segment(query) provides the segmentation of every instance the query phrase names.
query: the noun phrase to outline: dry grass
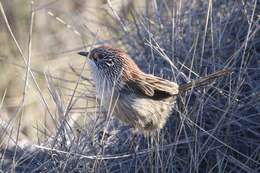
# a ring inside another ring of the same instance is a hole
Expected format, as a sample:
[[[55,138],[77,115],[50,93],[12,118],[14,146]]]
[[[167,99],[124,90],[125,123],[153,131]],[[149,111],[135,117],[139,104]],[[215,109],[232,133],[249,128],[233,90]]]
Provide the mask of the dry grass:
[[[260,172],[260,149],[259,145],[260,131],[260,58],[259,5],[256,0],[246,1],[219,1],[181,0],[171,1],[164,0],[160,1],[149,1],[145,4],[126,3],[118,10],[113,1],[108,1],[107,5],[87,6],[83,2],[75,1],[74,6],[61,5],[64,1],[45,2],[36,0],[34,4],[25,3],[26,11],[13,16],[12,5],[5,1],[0,3],[1,11],[1,46],[1,84],[0,121],[1,141],[0,170],[7,172],[251,172]],[[139,136],[135,150],[129,150],[131,130],[112,117],[106,115],[96,103],[94,88],[83,59],[75,55],[79,49],[88,49],[92,46],[107,43],[122,47],[131,55],[143,70],[179,83],[183,83],[223,68],[233,69],[232,75],[217,80],[209,86],[186,93],[180,97],[171,117],[157,139]],[[84,15],[84,7],[89,13],[98,13],[99,16],[92,20]],[[17,17],[24,20],[15,23]]]

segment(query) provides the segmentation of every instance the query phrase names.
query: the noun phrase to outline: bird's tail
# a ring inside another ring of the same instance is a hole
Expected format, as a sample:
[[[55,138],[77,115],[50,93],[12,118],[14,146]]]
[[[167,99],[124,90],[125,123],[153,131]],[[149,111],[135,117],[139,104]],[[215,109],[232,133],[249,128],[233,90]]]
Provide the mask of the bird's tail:
[[[179,92],[181,93],[189,90],[193,88],[203,87],[203,86],[207,85],[215,79],[220,77],[225,76],[231,73],[232,71],[228,69],[223,69],[209,75],[196,80],[194,80],[186,84],[180,85],[179,88]]]

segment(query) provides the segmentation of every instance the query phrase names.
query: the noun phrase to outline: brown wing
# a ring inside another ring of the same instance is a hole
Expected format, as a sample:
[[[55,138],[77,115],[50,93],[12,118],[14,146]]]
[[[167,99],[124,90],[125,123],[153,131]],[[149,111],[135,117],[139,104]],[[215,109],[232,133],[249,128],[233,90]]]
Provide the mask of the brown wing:
[[[178,94],[178,86],[176,83],[151,75],[148,75],[146,74],[138,78],[135,78],[126,82],[124,87],[121,91],[133,93],[137,93],[142,96],[144,97],[148,97],[155,100],[161,100]]]

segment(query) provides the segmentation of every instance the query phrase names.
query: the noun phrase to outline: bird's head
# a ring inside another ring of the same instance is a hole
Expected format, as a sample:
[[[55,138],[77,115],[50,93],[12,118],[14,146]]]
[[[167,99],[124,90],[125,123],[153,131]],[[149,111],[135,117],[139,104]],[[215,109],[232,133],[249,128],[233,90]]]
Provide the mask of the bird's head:
[[[128,80],[132,78],[137,74],[142,72],[131,58],[123,51],[121,49],[113,48],[109,46],[101,46],[91,50],[90,52],[79,52],[78,54],[89,58],[89,63],[91,67],[92,71],[92,73],[96,73],[95,76],[98,77],[103,78],[103,80],[108,80],[112,82],[114,82],[115,79],[120,80]]]

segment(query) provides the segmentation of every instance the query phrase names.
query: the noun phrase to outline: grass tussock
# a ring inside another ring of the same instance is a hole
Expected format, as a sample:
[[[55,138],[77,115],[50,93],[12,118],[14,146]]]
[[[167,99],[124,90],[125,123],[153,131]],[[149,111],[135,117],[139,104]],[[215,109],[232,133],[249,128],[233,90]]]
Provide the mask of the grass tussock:
[[[259,4],[256,0],[246,1],[216,1],[184,0],[164,1],[147,1],[143,4],[135,3],[130,1],[119,8],[109,1],[98,8],[85,8],[94,11],[101,10],[102,19],[97,22],[83,17],[84,9],[77,5],[73,6],[74,14],[67,18],[54,3],[43,4],[34,2],[29,13],[26,34],[27,45],[20,44],[24,38],[17,39],[15,29],[10,21],[15,20],[7,16],[8,8],[1,3],[1,24],[6,28],[1,30],[2,38],[9,37],[10,50],[1,54],[1,64],[4,72],[20,74],[20,85],[16,89],[20,96],[14,101],[7,84],[2,89],[0,124],[1,138],[0,170],[7,172],[206,172],[246,172],[251,173],[260,171],[260,149],[259,145],[260,131],[260,46]],[[157,137],[148,137],[138,136],[135,148],[131,150],[131,129],[103,111],[96,103],[93,83],[89,76],[88,68],[83,61],[72,64],[71,59],[77,50],[89,48],[101,44],[111,44],[122,48],[128,52],[145,72],[154,74],[176,82],[180,84],[226,68],[234,72],[228,76],[218,79],[208,86],[201,89],[195,89],[180,96],[176,105],[165,127]],[[42,48],[36,39],[42,38],[41,27],[47,27],[39,22],[42,10],[46,10],[46,14],[54,18],[56,23],[65,25],[55,29],[49,26],[51,31],[45,34],[46,39],[53,40],[45,43],[43,47],[49,44],[51,51],[42,53]],[[32,124],[24,124],[26,117],[39,116],[44,118],[31,128]],[[63,41],[68,42],[69,38],[65,36],[67,32],[73,33],[77,40],[72,40],[75,46],[62,45]],[[63,18],[73,22],[73,15],[77,17],[77,23],[65,24]],[[28,129],[35,132],[33,141],[29,136]],[[51,64],[44,69],[40,68],[42,62]],[[16,61],[7,55],[16,56],[23,60]],[[98,26],[98,32],[93,31],[94,26]],[[37,95],[37,101],[30,98]],[[11,110],[9,103],[14,104]],[[16,69],[11,72],[7,69]],[[57,18],[54,14],[60,14]],[[66,60],[67,55],[71,57]]]

